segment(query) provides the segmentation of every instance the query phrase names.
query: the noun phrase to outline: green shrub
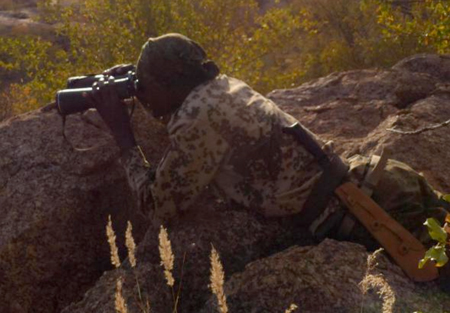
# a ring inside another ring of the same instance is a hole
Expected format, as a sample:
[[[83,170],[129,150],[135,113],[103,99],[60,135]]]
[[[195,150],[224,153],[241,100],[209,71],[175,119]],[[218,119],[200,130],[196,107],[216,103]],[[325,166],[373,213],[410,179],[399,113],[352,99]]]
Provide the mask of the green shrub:
[[[277,87],[288,87],[299,80],[302,75],[301,71],[294,67],[287,67],[282,56],[291,48],[294,37],[302,26],[298,17],[290,7],[274,8],[260,14],[255,0],[234,0],[224,1],[202,0],[197,1],[179,0],[155,0],[150,2],[145,0],[88,0],[81,6],[62,7],[47,0],[40,4],[42,21],[55,24],[59,45],[34,37],[12,38],[2,38],[0,43],[2,60],[0,65],[12,72],[25,73],[23,84],[15,85],[13,89],[29,89],[33,99],[15,98],[16,94],[11,94],[12,98],[23,104],[14,111],[20,112],[38,107],[52,100],[57,89],[63,88],[67,77],[98,72],[115,64],[136,62],[142,45],[148,37],[160,35],[169,32],[180,32],[199,42],[219,65],[223,72],[245,80],[263,93]]]
[[[440,53],[450,53],[450,2],[441,0],[425,0],[422,2],[411,2],[409,11],[406,15],[400,8],[394,8],[385,3],[381,5],[378,11],[378,22],[384,26],[383,34],[386,39],[395,42],[414,41],[416,45],[416,50],[420,51],[422,50]]]
[[[77,5],[63,6],[50,0],[44,0],[39,4],[41,20],[54,25],[56,34],[53,41],[31,36],[0,38],[0,67],[3,72],[23,78],[5,91],[0,104],[0,111],[18,113],[36,108],[52,100],[57,89],[64,88],[66,80],[69,76],[99,72],[115,64],[135,62],[142,45],[147,38],[170,32],[178,32],[184,34],[200,43],[221,68],[222,72],[244,80],[260,92],[265,93],[276,88],[288,88],[308,80],[337,71],[375,67],[388,67],[409,55],[421,52],[449,52],[449,42],[450,26],[447,21],[450,3],[440,0],[411,1],[406,11],[382,0],[349,1],[345,0],[297,0],[288,5],[278,5],[262,13],[255,0],[229,0],[225,1],[205,0],[192,1],[188,0],[87,0]]]

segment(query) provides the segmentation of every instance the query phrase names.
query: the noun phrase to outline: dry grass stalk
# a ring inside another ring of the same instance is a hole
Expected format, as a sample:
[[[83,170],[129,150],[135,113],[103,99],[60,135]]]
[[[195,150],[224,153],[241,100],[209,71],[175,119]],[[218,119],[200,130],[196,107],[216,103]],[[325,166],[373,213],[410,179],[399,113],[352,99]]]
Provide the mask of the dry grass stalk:
[[[146,303],[146,311],[144,312],[148,313],[151,313],[151,310],[149,300],[147,300]]]
[[[382,312],[385,313],[392,313],[394,310],[394,306],[396,301],[396,297],[395,293],[389,285],[382,274],[370,274],[370,271],[374,269],[377,264],[376,261],[377,255],[382,252],[382,248],[373,253],[368,256],[367,261],[367,271],[365,276],[360,285],[364,294],[366,294],[371,288],[378,289],[378,293],[381,297],[383,301]]]
[[[120,260],[116,243],[116,238],[115,233],[112,226],[111,216],[109,214],[108,219],[108,223],[106,229],[107,236],[109,245],[111,250],[111,262],[116,268],[120,267]]]
[[[118,278],[116,282],[115,304],[115,306],[116,312],[121,313],[128,313],[127,306],[124,298],[122,292],[122,279],[120,278]]]
[[[127,248],[129,261],[132,268],[135,268],[137,263],[136,258],[136,246],[132,232],[132,225],[130,221],[127,222],[127,227],[125,235],[125,244]],[[138,305],[142,313],[150,313],[151,311],[150,304],[148,300],[144,303],[138,277],[136,271],[133,271],[135,277],[138,295]]]
[[[160,251],[161,264],[164,268],[164,272],[167,283],[172,288],[174,284],[174,279],[172,273],[173,268],[174,264],[174,254],[173,256],[170,240],[169,241],[167,230],[161,225],[159,236],[159,253]]]
[[[227,313],[228,309],[226,301],[226,296],[224,292],[224,288],[223,288],[225,277],[222,265],[220,261],[220,258],[218,253],[213,246],[211,252],[210,258],[211,264],[210,287],[217,299],[220,312],[223,313]]]
[[[291,313],[295,311],[298,307],[296,304],[291,304],[289,308],[284,312],[287,313]]]
[[[128,258],[133,269],[136,265],[136,255],[135,257],[136,245],[134,239],[132,235],[132,224],[128,220],[127,227],[125,237],[125,243],[127,248],[128,254]]]
[[[142,313],[151,313],[151,309],[149,300],[147,299],[144,304],[144,300],[143,302],[141,295],[139,295],[139,300],[138,298],[137,304],[139,308]]]
[[[366,293],[371,288],[378,289],[378,293],[381,297],[383,301],[382,312],[385,313],[392,313],[395,303],[396,299],[395,294],[391,287],[388,284],[382,275],[366,275],[361,283],[361,287],[363,288],[363,292]]]

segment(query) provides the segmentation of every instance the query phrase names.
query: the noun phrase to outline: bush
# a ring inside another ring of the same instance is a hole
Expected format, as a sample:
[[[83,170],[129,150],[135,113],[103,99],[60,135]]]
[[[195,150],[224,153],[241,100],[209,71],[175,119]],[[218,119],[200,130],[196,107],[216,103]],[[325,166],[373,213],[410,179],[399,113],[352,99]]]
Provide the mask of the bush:
[[[385,3],[381,5],[378,11],[378,22],[384,26],[383,33],[385,38],[394,42],[403,42],[412,39],[416,45],[416,50],[420,51],[422,50],[435,52],[444,54],[450,52],[450,26],[449,22],[450,2],[441,0],[425,0],[422,2],[415,2],[411,1],[410,9],[405,13],[400,7],[394,8]]]
[[[303,22],[309,31],[304,33],[301,54],[310,61],[306,65],[304,79],[310,79],[329,74],[330,72],[377,67],[389,67],[404,58],[413,54],[423,52],[438,52],[443,53],[448,50],[448,34],[450,30],[450,25],[444,25],[447,20],[445,16],[449,9],[449,4],[441,1],[411,1],[410,10],[406,12],[400,8],[392,5],[392,1],[376,0],[349,1],[344,0],[299,0],[296,7],[304,11]]]
[[[255,0],[234,0],[224,1],[202,0],[197,1],[177,0],[156,0],[151,2],[143,0],[117,0],[113,1],[93,0],[84,1],[84,5],[64,7],[47,0],[40,4],[42,20],[55,25],[59,44],[56,45],[43,39],[34,37],[12,38],[2,38],[0,43],[2,59],[0,65],[12,72],[26,72],[23,84],[13,86],[18,89],[29,89],[34,100],[30,101],[12,96],[17,102],[22,102],[21,108],[15,108],[16,113],[32,109],[52,100],[57,89],[63,88],[67,77],[98,72],[115,64],[136,62],[142,45],[148,37],[156,36],[169,32],[180,32],[199,42],[219,65],[223,72],[242,79],[253,85],[263,93],[277,87],[288,87],[299,80],[302,74],[296,67],[287,68],[283,57],[292,45],[293,39],[301,27],[298,17],[290,7],[273,8],[260,14]]]
[[[56,90],[64,88],[67,77],[99,72],[115,64],[135,62],[145,39],[170,32],[178,32],[184,34],[200,43],[221,68],[222,72],[244,80],[264,94],[275,88],[288,88],[310,79],[325,75],[331,72],[370,67],[387,67],[412,54],[422,52],[448,52],[450,44],[448,18],[450,3],[440,0],[411,1],[401,8],[383,0],[348,1],[344,0],[298,0],[289,5],[276,5],[262,13],[255,0],[231,0],[225,1],[203,0],[192,1],[186,0],[85,0],[82,5],[63,6],[53,0],[44,0],[39,4],[41,20],[53,24],[56,30],[56,38],[51,42],[46,39],[31,36],[0,38],[0,68],[11,73],[22,76],[22,81],[11,86],[11,92],[4,97],[0,106],[4,108],[10,103],[15,103],[9,111],[17,113],[33,109],[53,100]]]

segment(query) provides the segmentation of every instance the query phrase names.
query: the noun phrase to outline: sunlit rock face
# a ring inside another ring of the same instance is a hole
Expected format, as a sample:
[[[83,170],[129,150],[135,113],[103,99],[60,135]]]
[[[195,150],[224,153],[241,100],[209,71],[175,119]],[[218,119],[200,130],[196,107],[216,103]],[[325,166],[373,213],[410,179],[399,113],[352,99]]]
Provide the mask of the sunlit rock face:
[[[284,251],[248,264],[243,272],[235,274],[229,278],[225,286],[229,311],[234,313],[255,312],[283,312],[294,303],[298,308],[298,312],[316,313],[355,312],[411,312],[422,310],[433,312],[444,307],[441,301],[445,295],[442,291],[430,284],[423,288],[418,288],[405,276],[400,268],[390,262],[384,253],[377,252],[370,255],[361,245],[327,239],[316,246],[300,247],[294,246]],[[217,311],[215,298],[211,297],[201,313],[212,313]],[[383,289],[382,294],[376,293]]]
[[[404,131],[412,131],[450,120],[450,112],[447,104],[450,97],[450,56],[427,55],[423,54],[410,57],[401,61],[389,70],[361,70],[336,73],[304,84],[296,88],[287,90],[276,90],[267,95],[283,109],[296,117],[306,126],[323,138],[334,141],[337,152],[346,157],[359,153],[365,155],[380,152],[383,147],[391,148],[393,158],[406,162],[425,175],[435,188],[448,192],[450,187],[448,159],[446,145],[450,137],[447,126],[413,135],[404,135],[392,132],[391,128]]]

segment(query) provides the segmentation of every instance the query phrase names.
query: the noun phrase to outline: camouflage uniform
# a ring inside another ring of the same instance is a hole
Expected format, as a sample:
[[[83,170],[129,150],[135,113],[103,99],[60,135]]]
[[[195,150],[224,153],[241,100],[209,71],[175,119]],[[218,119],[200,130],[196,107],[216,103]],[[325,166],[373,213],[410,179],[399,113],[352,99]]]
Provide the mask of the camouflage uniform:
[[[135,191],[140,203],[144,206],[151,193],[154,201],[153,219],[159,222],[167,220],[179,211],[186,210],[205,187],[212,184],[220,190],[222,194],[235,201],[259,212],[266,216],[280,216],[299,213],[313,185],[320,175],[321,169],[315,159],[289,135],[282,133],[282,128],[290,125],[297,120],[280,110],[274,103],[253,90],[241,81],[222,75],[203,84],[192,91],[178,110],[172,115],[167,127],[171,143],[157,169],[154,184],[149,183],[149,170],[138,149],[132,150],[122,160],[128,175],[130,186]]]
[[[131,188],[135,192],[141,206],[149,205],[151,195],[154,201],[152,219],[156,224],[163,223],[180,211],[186,210],[207,185],[215,185],[226,197],[266,216],[283,216],[299,213],[314,184],[322,172],[316,160],[289,135],[282,132],[282,128],[295,123],[296,119],[280,110],[273,102],[256,92],[239,80],[222,75],[199,86],[192,91],[178,110],[172,115],[167,127],[171,143],[158,167],[153,181],[151,171],[139,149],[132,150],[122,158]],[[418,229],[436,206],[437,195],[423,177],[401,162],[389,160],[385,172],[372,197],[395,218],[412,231]],[[370,163],[367,157],[356,156],[348,160],[350,166],[349,179],[358,184],[362,181]],[[341,207],[334,197],[325,211],[311,226],[312,232],[333,213]],[[370,236],[359,225],[354,232],[356,242]],[[324,142],[311,134],[328,153],[333,153]],[[436,215],[442,218],[443,210]]]

